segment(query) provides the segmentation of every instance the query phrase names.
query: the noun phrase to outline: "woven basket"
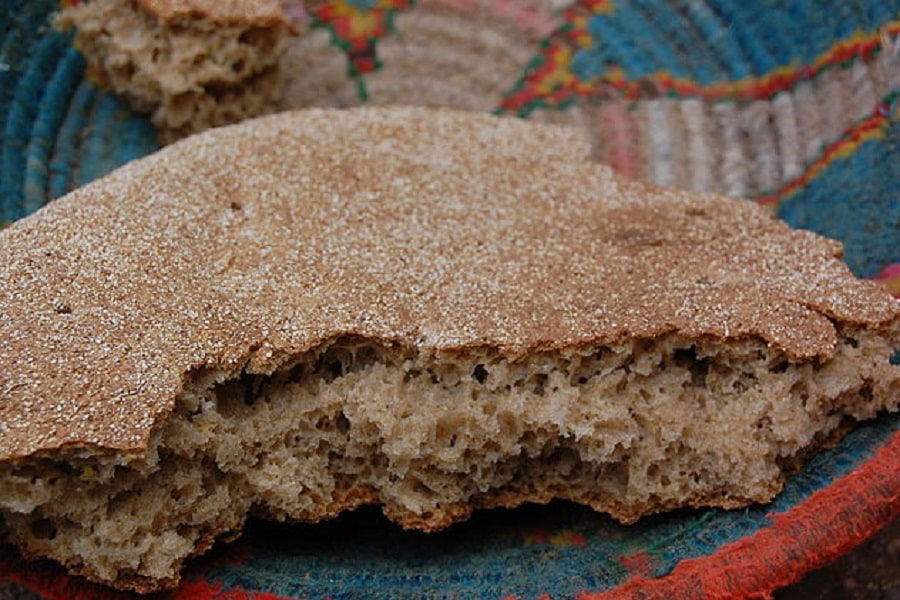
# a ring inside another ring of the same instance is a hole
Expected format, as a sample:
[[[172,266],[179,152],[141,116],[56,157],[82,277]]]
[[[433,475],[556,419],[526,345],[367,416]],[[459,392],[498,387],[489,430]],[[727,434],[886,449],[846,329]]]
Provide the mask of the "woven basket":
[[[771,207],[788,222],[844,241],[848,265],[860,276],[882,278],[899,296],[900,259],[900,60],[897,55],[900,9],[899,0],[797,0],[782,3],[723,0],[456,0],[331,0],[310,8],[309,28],[296,41],[287,60],[290,80],[282,108],[389,103],[440,105],[574,125],[590,139],[597,158],[625,174],[665,184],[749,198]],[[508,598],[741,597],[768,593],[855,546],[900,513],[900,417],[887,415],[863,425],[794,475],[774,503],[738,511],[690,510],[649,518],[627,528],[588,510],[564,504],[486,513],[442,533],[427,535],[398,531],[372,508],[317,526],[251,526],[243,539],[191,564],[183,586],[169,598]],[[0,162],[0,220],[15,221],[63,193],[157,147],[149,124],[83,78],[84,62],[65,37],[45,25],[55,3],[48,0],[5,0],[0,22],[0,118],[4,118]],[[0,575],[53,598],[127,598],[69,576],[53,565],[25,563],[9,549],[0,551]]]

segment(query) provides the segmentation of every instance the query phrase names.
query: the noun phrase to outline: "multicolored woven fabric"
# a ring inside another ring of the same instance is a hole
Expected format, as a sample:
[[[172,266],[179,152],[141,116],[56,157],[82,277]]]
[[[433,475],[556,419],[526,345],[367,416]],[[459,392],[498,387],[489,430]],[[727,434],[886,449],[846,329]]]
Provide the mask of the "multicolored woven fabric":
[[[900,298],[900,0],[806,0],[749,2],[718,0],[327,0],[310,8],[310,30],[302,33],[285,63],[291,77],[283,107],[348,106],[365,102],[443,105],[574,125],[593,142],[597,158],[623,173],[669,185],[720,192],[759,201],[791,223],[844,241],[848,265],[860,276],[878,278]],[[404,533],[370,509],[318,526],[252,524],[245,538],[192,563],[183,586],[165,598],[334,598],[690,598],[759,596],[848,550],[900,514],[900,416],[890,415],[859,427],[835,448],[822,453],[791,479],[773,504],[734,511],[690,510],[649,518],[627,528],[587,510],[564,504],[491,512],[437,534]],[[51,0],[5,0],[0,17],[0,220],[15,221],[69,190],[157,147],[149,124],[83,78],[83,58],[45,24],[56,3]],[[0,578],[15,580],[49,598],[127,598],[64,574],[58,566],[23,562],[11,549],[0,550]]]

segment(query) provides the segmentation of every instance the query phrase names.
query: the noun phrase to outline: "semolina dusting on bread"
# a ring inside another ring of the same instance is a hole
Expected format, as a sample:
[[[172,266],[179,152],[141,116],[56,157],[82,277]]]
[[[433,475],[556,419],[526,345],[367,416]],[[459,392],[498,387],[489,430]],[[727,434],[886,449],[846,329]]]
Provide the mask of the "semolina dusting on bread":
[[[75,45],[86,57],[90,76],[119,94],[137,111],[150,114],[164,143],[211,127],[233,123],[271,111],[279,98],[283,85],[280,61],[288,47],[291,25],[278,0],[89,0],[64,9],[56,18],[56,25],[63,29],[76,29]]]
[[[249,513],[277,520],[318,521],[364,504],[375,504],[402,526],[432,531],[467,517],[476,509],[566,498],[630,522],[650,513],[687,506],[737,507],[770,500],[781,488],[784,471],[845,423],[899,407],[900,369],[888,361],[900,341],[900,311],[895,300],[873,283],[856,280],[840,260],[841,244],[804,231],[795,231],[749,202],[659,188],[617,177],[590,160],[587,146],[569,130],[482,115],[409,108],[369,108],[344,112],[323,110],[280,114],[192,136],[64,197],[0,233],[0,532],[29,556],[51,558],[94,580],[143,592],[176,586],[184,560],[238,534]]]

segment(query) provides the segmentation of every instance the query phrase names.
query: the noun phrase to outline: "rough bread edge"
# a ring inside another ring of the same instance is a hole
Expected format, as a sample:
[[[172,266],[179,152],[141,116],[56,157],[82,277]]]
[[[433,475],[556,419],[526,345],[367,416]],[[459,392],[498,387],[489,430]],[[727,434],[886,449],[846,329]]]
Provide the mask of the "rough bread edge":
[[[276,519],[317,522],[366,504],[381,505],[386,516],[406,528],[434,531],[469,517],[474,510],[501,507],[511,508],[527,502],[543,503],[559,498],[590,506],[596,510],[610,514],[621,521],[628,523],[648,514],[687,506],[702,507],[738,508],[756,502],[768,502],[782,487],[785,473],[798,467],[805,456],[833,442],[828,436],[841,434],[848,412],[855,412],[854,417],[868,418],[878,409],[896,409],[900,384],[900,367],[884,367],[873,375],[871,361],[851,364],[843,353],[853,353],[854,344],[862,343],[862,351],[871,350],[872,332],[861,331],[862,337],[856,334],[844,339],[844,346],[838,349],[838,354],[844,362],[844,367],[862,372],[868,377],[882,377],[878,382],[870,381],[862,388],[850,389],[851,398],[844,397],[847,390],[838,392],[830,400],[828,416],[835,410],[838,421],[829,425],[827,420],[820,422],[813,438],[807,443],[802,443],[783,457],[775,460],[777,469],[770,479],[751,493],[735,494],[727,489],[702,492],[683,499],[663,498],[656,501],[623,501],[619,498],[598,496],[598,492],[590,489],[580,495],[570,493],[564,488],[551,486],[541,489],[541,480],[512,480],[480,496],[471,497],[466,500],[438,506],[424,514],[390,504],[376,487],[363,484],[353,483],[344,489],[337,485],[328,504],[314,506],[312,513],[305,509],[294,515],[279,513],[277,508],[262,514]],[[91,565],[72,558],[59,560],[72,571],[95,581],[145,593],[177,586],[183,561],[206,551],[219,539],[232,539],[239,534],[248,511],[238,509],[238,514],[226,515],[224,524],[211,531],[201,532],[189,553],[174,561],[174,574],[164,577],[149,577],[136,572],[120,571],[114,579],[97,571]],[[834,372],[828,372],[828,364],[834,364],[834,359],[817,366],[811,363],[782,365],[785,359],[776,352],[766,359],[772,372],[794,374],[794,369],[820,369],[819,376],[825,379],[836,377]],[[216,386],[229,384],[221,373],[195,373],[194,381],[197,385],[211,389]],[[183,409],[172,413],[156,433],[159,445],[163,447],[164,435],[162,427],[186,418]],[[261,399],[270,402],[270,390],[262,391],[269,381],[275,386],[279,384],[277,380],[266,380],[256,388],[254,403]],[[215,397],[216,410],[227,418],[240,418],[227,416],[228,394],[223,392]],[[881,359],[886,363],[892,346],[888,340],[881,339]],[[32,551],[22,544],[18,544],[27,556],[35,557],[49,556],[46,552]],[[333,381],[340,381],[345,377],[349,377],[357,371],[342,372]],[[765,348],[757,339],[749,344],[758,349]],[[321,369],[318,373],[326,373],[331,368],[325,361]],[[729,347],[741,344],[721,344],[728,357]],[[702,342],[680,339],[680,345]],[[790,403],[801,397],[795,394],[785,400]],[[321,351],[321,356],[326,356],[332,347]],[[778,365],[771,364],[773,357],[780,359]],[[543,458],[528,460],[537,465]],[[673,357],[677,355],[678,347],[673,345]],[[255,382],[241,390],[254,389]],[[164,463],[161,458],[158,463],[161,472]],[[70,461],[77,473],[78,463]],[[470,372],[476,379],[477,367]],[[55,453],[63,458],[67,451]],[[258,498],[247,505],[262,501]],[[366,366],[358,373],[366,373]],[[693,371],[693,362],[687,365]],[[472,368],[470,363],[463,370]],[[876,383],[883,387],[878,391]],[[855,341],[858,336],[863,342]],[[341,406],[342,415],[346,408]],[[312,364],[307,356],[307,364]],[[77,452],[74,448],[67,452]],[[532,473],[526,469],[526,475]]]
[[[385,513],[386,518],[407,530],[430,532],[439,531],[468,519],[476,510],[515,509],[528,504],[548,504],[559,499],[555,494],[539,495],[505,492],[493,497],[490,501],[458,506],[453,510],[447,510],[443,519],[436,523],[432,521],[425,522],[412,513]],[[604,505],[568,498],[567,501],[587,506],[596,511],[608,514],[624,524],[633,524],[646,515],[686,508],[719,508],[727,510],[740,509],[758,502],[752,499],[741,501],[726,498],[720,494],[709,496],[689,505],[672,503],[647,506],[637,510],[612,501]],[[95,571],[81,562],[63,563],[63,566],[72,574],[103,585],[140,594],[150,594],[174,590],[180,586],[181,575],[159,580],[133,574],[126,575],[111,582],[98,575]],[[813,445],[804,450],[803,456],[788,462],[778,482],[778,492],[787,478],[800,470],[808,459],[822,451],[836,446],[854,427],[855,423],[845,421],[842,425]],[[366,506],[379,506],[377,495],[373,490],[358,490],[348,494],[343,502],[335,502],[317,521],[297,521],[309,524],[319,523]],[[243,528],[220,537],[209,535],[200,540],[195,551],[186,557],[185,561],[201,556],[218,543],[232,543],[243,535]],[[46,560],[46,556],[18,547],[21,556],[27,560]]]
[[[115,92],[136,112],[149,114],[158,131],[160,143],[166,144],[209,128],[234,123],[275,110],[285,84],[280,61],[288,49],[288,38],[297,31],[279,8],[277,18],[256,19],[252,18],[217,19],[215,7],[185,7],[178,11],[160,9],[175,6],[165,2],[122,2],[118,0],[94,0],[63,9],[54,19],[54,25],[63,31],[76,30],[74,44],[86,57],[88,78]]]

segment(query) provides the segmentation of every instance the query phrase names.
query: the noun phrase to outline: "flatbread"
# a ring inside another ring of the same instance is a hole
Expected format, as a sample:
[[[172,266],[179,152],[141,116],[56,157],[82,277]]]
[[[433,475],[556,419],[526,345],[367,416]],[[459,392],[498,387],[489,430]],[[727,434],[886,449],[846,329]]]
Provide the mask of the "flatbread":
[[[403,526],[433,530],[465,517],[476,508],[568,497],[629,522],[649,513],[684,506],[740,506],[770,499],[781,487],[783,465],[816,445],[845,418],[867,418],[900,402],[900,370],[888,361],[898,339],[899,305],[876,284],[855,279],[840,260],[841,244],[788,226],[751,202],[661,188],[619,177],[589,159],[589,148],[570,130],[475,114],[417,108],[367,108],[348,111],[314,110],[275,115],[193,136],[85,186],[0,233],[0,516],[10,539],[31,555],[49,556],[96,580],[146,592],[176,584],[183,559],[238,531],[251,506],[272,518],[316,521],[361,504],[376,503]]]

